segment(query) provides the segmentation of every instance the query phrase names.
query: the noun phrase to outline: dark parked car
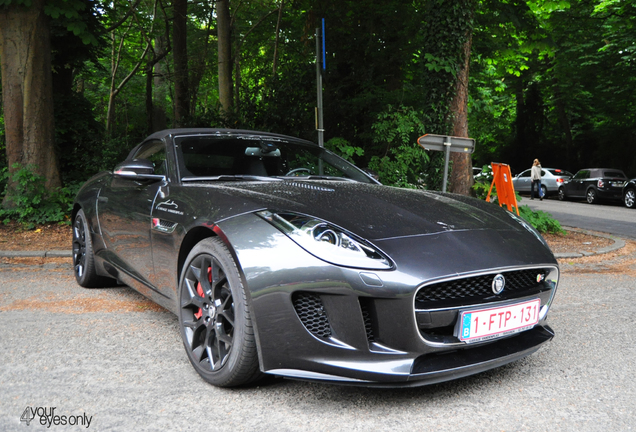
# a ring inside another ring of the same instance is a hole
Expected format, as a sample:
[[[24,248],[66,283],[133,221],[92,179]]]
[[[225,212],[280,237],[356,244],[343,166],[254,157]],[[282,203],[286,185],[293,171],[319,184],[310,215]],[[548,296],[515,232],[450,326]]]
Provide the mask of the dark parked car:
[[[120,282],[126,284],[178,315],[181,335],[189,361],[205,380],[219,386],[234,386],[252,382],[265,373],[283,377],[366,386],[415,386],[449,380],[491,369],[530,355],[555,335],[545,321],[557,288],[560,273],[557,262],[542,237],[523,219],[497,206],[465,196],[382,186],[358,168],[313,143],[286,136],[250,131],[203,129],[180,129],[156,132],[131,151],[127,159],[111,172],[98,173],[81,188],[75,201],[73,215],[73,259],[76,279],[81,286],[94,287]]]
[[[553,168],[542,168],[541,175],[541,187],[543,190],[543,196],[554,195],[558,193],[559,187],[572,177],[571,173],[565,170]],[[531,178],[531,169],[527,169],[513,178],[512,182],[514,187],[517,192],[530,193],[532,181]]]
[[[634,178],[625,183],[622,192],[623,201],[626,207],[631,208],[636,208],[636,178]]]
[[[602,168],[587,168],[578,171],[571,179],[565,182],[559,189],[558,196],[560,200],[576,198],[584,198],[591,204],[601,200],[622,200],[622,192],[624,184],[627,178],[621,170]]]

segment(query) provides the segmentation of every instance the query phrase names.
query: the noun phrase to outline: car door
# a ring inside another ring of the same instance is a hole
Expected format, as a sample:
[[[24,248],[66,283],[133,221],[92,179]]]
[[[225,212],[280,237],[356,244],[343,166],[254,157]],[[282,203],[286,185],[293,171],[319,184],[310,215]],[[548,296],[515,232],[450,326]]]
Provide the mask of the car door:
[[[153,207],[161,188],[166,185],[165,181],[129,179],[121,176],[113,175],[110,180],[101,191],[98,200],[98,210],[104,241],[109,259],[121,269],[131,276],[147,285],[152,285],[153,263],[151,244],[151,217]],[[142,144],[129,159],[147,159],[153,162],[155,167],[155,174],[166,175],[166,151],[164,142],[155,140]]]
[[[568,188],[566,192],[567,196],[572,197],[585,197],[585,188],[586,186],[585,181],[589,178],[590,174],[590,170],[586,169],[578,171],[568,184]]]
[[[531,184],[531,171],[532,170],[528,169],[519,174],[517,178],[515,183],[515,187],[516,191],[521,192],[530,192]]]

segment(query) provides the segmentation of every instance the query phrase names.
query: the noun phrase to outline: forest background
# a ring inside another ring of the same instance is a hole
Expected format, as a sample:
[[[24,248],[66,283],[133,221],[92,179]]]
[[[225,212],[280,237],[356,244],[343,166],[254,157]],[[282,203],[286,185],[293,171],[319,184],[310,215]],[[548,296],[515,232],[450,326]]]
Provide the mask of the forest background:
[[[424,152],[415,142],[424,133],[467,135],[477,140],[472,158],[455,158],[450,190],[470,194],[472,167],[497,162],[509,163],[514,174],[530,167],[535,157],[545,166],[573,171],[590,166],[619,168],[636,177],[636,0],[453,0],[231,0],[211,1],[165,0],[0,0],[0,60],[2,64],[2,104],[0,108],[0,190],[5,190],[4,209],[25,204],[19,200],[70,199],[78,185],[100,170],[113,168],[133,147],[152,131],[176,127],[221,127],[272,131],[317,141],[315,118],[316,94],[316,30],[325,19],[326,57],[323,73],[325,146],[377,174],[384,184],[440,190],[444,155]]]

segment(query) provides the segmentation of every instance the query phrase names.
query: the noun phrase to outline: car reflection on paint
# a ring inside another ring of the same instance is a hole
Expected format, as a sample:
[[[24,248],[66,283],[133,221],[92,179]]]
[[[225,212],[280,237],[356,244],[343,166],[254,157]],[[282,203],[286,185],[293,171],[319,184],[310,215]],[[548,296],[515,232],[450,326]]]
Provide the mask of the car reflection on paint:
[[[158,132],[143,140],[116,169],[93,176],[79,191],[73,209],[73,260],[76,279],[85,288],[125,283],[176,314],[186,354],[200,377],[215,385],[229,387],[254,382],[264,374],[364,386],[415,386],[449,380],[488,370],[530,355],[555,335],[545,321],[558,285],[559,267],[543,238],[523,219],[495,205],[464,196],[383,186],[363,171],[313,143],[282,135],[251,131],[208,129],[178,129]]]

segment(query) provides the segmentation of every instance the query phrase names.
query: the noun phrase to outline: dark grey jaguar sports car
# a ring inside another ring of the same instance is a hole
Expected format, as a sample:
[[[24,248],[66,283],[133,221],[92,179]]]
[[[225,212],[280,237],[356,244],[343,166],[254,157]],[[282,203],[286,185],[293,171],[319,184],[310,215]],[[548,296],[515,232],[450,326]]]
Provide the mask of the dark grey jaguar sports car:
[[[542,237],[524,220],[493,204],[459,195],[384,187],[360,169],[313,143],[282,135],[250,131],[207,129],[175,129],[155,133],[131,151],[127,159],[112,171],[96,175],[79,190],[73,212],[73,257],[76,280],[83,287],[96,287],[123,282],[178,315],[185,351],[195,369],[206,381],[218,386],[235,386],[253,382],[264,373],[291,378],[367,386],[414,386],[450,380],[484,371],[527,356],[555,336],[545,320],[557,288],[559,273],[557,262]]]

